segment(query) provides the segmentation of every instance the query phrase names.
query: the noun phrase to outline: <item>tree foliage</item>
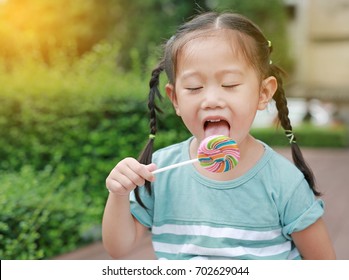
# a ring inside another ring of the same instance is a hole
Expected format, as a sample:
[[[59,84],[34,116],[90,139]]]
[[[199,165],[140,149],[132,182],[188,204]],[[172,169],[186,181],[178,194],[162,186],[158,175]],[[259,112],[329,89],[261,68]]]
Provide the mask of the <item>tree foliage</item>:
[[[120,54],[117,60],[118,64],[128,69],[132,66],[132,50],[136,50],[142,61],[160,45],[172,35],[178,25],[200,11],[215,10],[230,10],[239,12],[248,16],[262,26],[266,33],[275,43],[280,46],[279,50],[285,49],[285,15],[281,0],[244,0],[198,0],[194,1],[180,0],[79,0],[72,1],[67,0],[3,0],[0,4],[0,59],[4,60],[8,65],[13,65],[16,59],[30,55],[41,55],[48,63],[55,52],[62,52],[80,55],[90,50],[102,40],[120,43]]]
[[[61,50],[74,52],[81,54],[91,49],[93,45],[106,38],[121,13],[120,7],[116,5],[101,5],[101,1],[95,0],[74,0],[76,1],[64,0],[53,1],[47,0],[9,0],[0,5],[0,52],[2,57],[9,61],[32,53],[42,55],[47,61],[52,53]]]

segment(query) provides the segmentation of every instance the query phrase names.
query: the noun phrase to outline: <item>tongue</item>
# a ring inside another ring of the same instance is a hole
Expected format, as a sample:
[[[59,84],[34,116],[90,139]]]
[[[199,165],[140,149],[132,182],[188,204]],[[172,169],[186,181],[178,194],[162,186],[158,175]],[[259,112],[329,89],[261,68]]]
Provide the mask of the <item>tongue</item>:
[[[220,121],[218,122],[208,122],[205,127],[205,138],[214,135],[222,135],[230,137],[229,136],[230,128],[228,123],[225,121]]]

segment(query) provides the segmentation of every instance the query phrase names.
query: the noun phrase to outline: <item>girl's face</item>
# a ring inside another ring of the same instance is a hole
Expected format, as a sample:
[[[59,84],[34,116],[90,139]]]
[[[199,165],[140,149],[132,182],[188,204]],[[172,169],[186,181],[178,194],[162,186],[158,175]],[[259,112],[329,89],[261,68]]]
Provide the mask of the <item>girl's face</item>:
[[[257,111],[265,109],[276,89],[276,81],[273,76],[261,81],[258,74],[252,66],[248,64],[240,48],[233,31],[218,30],[208,36],[201,36],[187,42],[178,55],[175,85],[166,84],[166,92],[172,101],[177,115],[181,117],[186,126],[195,137],[199,143],[207,136],[220,134],[232,137],[240,146],[249,134],[249,131]],[[231,36],[227,36],[227,32],[231,32]]]

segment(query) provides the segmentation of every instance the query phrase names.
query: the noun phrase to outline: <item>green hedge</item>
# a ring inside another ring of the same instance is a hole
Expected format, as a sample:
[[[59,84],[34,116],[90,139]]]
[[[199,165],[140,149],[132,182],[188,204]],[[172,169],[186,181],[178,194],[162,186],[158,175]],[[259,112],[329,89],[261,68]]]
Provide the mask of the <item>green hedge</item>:
[[[95,103],[95,107],[85,111],[78,106],[83,102],[88,102],[88,100],[73,100],[68,96],[50,100],[36,100],[29,96],[21,96],[21,102],[8,98],[6,106],[7,111],[2,110],[1,115],[6,119],[6,123],[2,123],[0,135],[0,170],[17,171],[22,165],[31,165],[37,170],[41,170],[47,165],[57,168],[68,177],[73,177],[82,174],[89,177],[89,185],[85,188],[93,193],[97,187],[102,186],[105,182],[99,178],[104,178],[119,159],[129,156],[137,157],[146,142],[149,133],[148,122],[149,122],[145,99],[141,101],[133,98],[128,99],[105,96]],[[176,130],[181,124],[179,119],[172,114],[165,114],[162,118],[159,125],[162,131],[157,142],[157,147],[164,146],[174,142],[178,139],[178,134],[188,134]],[[44,110],[35,106],[40,102],[54,105],[53,109],[47,106]],[[172,112],[172,108],[168,107],[168,111]]]
[[[0,259],[39,259],[48,258],[56,255],[76,248],[76,244],[81,244],[90,241],[89,237],[83,238],[87,225],[93,223],[86,218],[95,210],[87,207],[91,198],[84,194],[83,189],[87,182],[87,178],[82,175],[75,179],[66,182],[64,175],[47,168],[39,173],[29,166],[23,166],[19,172],[10,173],[0,172],[0,206],[1,210],[0,215]]]
[[[294,128],[294,133],[297,139],[297,143],[302,147],[325,148],[325,147],[338,148],[343,148],[349,146],[349,131],[347,127],[343,125],[333,126],[319,127],[313,126],[309,124],[305,124]],[[284,146],[288,145],[288,141],[282,128],[269,127],[267,128],[252,128],[251,134],[262,141],[269,144],[271,146]]]
[[[56,254],[69,251],[82,245],[84,234],[95,227],[99,227],[107,193],[105,187],[105,178],[116,163],[121,159],[127,156],[137,157],[148,138],[148,118],[145,103],[138,100],[129,100],[108,98],[102,99],[95,110],[80,112],[66,107],[62,110],[42,111],[33,106],[19,107],[14,117],[7,119],[6,125],[2,124],[0,140],[1,170],[3,170],[0,181],[1,190],[1,206],[0,219],[3,225],[16,225],[17,229],[10,227],[1,232],[0,246],[5,251],[1,253],[0,258],[46,258]],[[160,133],[156,143],[157,149],[187,137],[187,132],[179,133],[176,128],[181,125],[177,117],[165,115],[160,122],[161,130],[167,130],[167,125],[173,125],[172,130]],[[46,209],[37,202],[44,198],[53,209]],[[63,108],[66,100],[57,98],[54,106]],[[22,97],[22,102],[36,104],[34,99]],[[62,195],[53,196],[54,190],[59,187]],[[45,169],[54,170],[54,177],[50,175]],[[25,169],[17,173],[24,166],[30,166],[30,170]],[[74,193],[86,199],[75,199]],[[63,217],[67,217],[66,224],[61,224]],[[50,225],[45,224],[49,215]],[[11,200],[4,209],[2,205]],[[27,222],[28,217],[35,219]],[[3,185],[7,186],[3,193]],[[55,242],[51,236],[57,237]],[[8,218],[9,213],[14,214]],[[70,228],[71,223],[76,224]],[[34,222],[40,224],[34,226]],[[30,190],[34,191],[29,195]]]

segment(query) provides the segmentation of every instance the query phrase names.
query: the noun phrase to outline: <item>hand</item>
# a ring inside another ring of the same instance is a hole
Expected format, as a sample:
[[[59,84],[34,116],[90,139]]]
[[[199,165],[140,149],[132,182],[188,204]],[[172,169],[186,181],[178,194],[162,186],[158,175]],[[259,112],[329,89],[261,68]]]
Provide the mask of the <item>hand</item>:
[[[114,168],[110,173],[106,180],[106,186],[110,193],[116,194],[122,196],[127,196],[134,189],[138,186],[144,185],[146,180],[151,182],[155,180],[154,174],[150,173],[156,169],[156,165],[152,163],[148,165],[140,164],[136,159],[132,158],[125,158],[117,164]]]

